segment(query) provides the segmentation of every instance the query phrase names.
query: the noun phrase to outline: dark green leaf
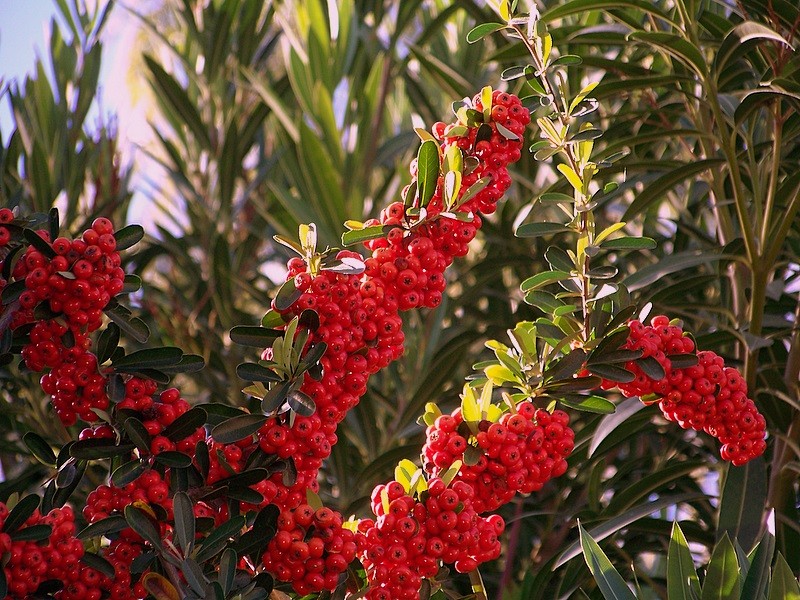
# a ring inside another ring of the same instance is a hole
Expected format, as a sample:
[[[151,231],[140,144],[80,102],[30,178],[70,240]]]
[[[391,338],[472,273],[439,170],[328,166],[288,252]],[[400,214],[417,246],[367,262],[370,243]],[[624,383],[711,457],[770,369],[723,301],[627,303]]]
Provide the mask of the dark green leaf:
[[[132,274],[127,274],[129,275],[125,275],[123,288],[121,294],[129,294],[138,291],[142,286],[142,281],[140,277]]]
[[[52,526],[45,524],[38,524],[19,529],[12,533],[10,535],[12,541],[40,541],[46,539],[52,535]]]
[[[563,66],[569,66],[580,65],[583,61],[581,57],[576,55],[564,55],[557,58],[550,63],[550,67]]]
[[[264,413],[270,413],[280,407],[287,398],[289,392],[293,384],[293,381],[285,381],[285,382],[274,385],[262,400],[261,408]]]
[[[106,328],[101,333],[98,340],[97,351],[97,363],[102,364],[111,358],[119,343],[121,329],[113,322],[108,324]]]
[[[137,224],[131,224],[120,229],[113,234],[116,240],[116,247],[117,251],[122,251],[127,249],[139,242],[144,236],[144,230],[142,226]]]
[[[670,362],[672,369],[683,369],[698,365],[699,360],[696,354],[690,354],[681,354],[667,355],[667,358]]]
[[[646,237],[635,237],[625,236],[620,238],[602,240],[604,241],[599,244],[603,249],[612,250],[645,249],[653,249],[657,247],[657,243],[653,239]]]
[[[3,533],[11,534],[23,525],[39,506],[40,501],[40,497],[34,494],[31,494],[24,497],[15,505],[6,518],[2,528]]]
[[[614,382],[625,383],[629,383],[635,379],[635,375],[630,371],[621,367],[609,364],[588,364],[587,369],[594,374]]]
[[[294,412],[301,416],[308,417],[314,414],[316,407],[314,401],[306,394],[298,390],[293,390],[288,393],[287,400],[290,407]]]
[[[117,304],[118,305],[110,305],[104,311],[107,316],[119,326],[122,331],[131,336],[135,340],[141,343],[145,343],[149,339],[150,331],[146,324],[139,318],[130,316],[130,311]]]
[[[193,504],[188,495],[183,492],[179,492],[174,495],[173,501],[173,505],[175,528],[175,539],[179,548],[183,551],[184,556],[188,556],[191,552],[194,545],[195,537],[195,517],[193,509]]]
[[[562,271],[544,271],[525,280],[521,283],[520,288],[523,292],[526,292],[555,282],[564,280],[571,277],[570,273]]]
[[[762,24],[751,21],[745,21],[738,24],[728,32],[714,57],[713,68],[718,77],[729,63],[734,61],[755,45],[768,41],[779,42],[777,43],[792,47],[779,33]]]
[[[176,451],[164,451],[155,456],[155,462],[174,469],[187,468],[192,465],[192,458],[184,453]]]
[[[766,597],[766,592],[769,584],[770,572],[775,546],[775,538],[770,532],[765,531],[761,538],[755,551],[752,555],[752,559],[746,576],[742,586],[742,598],[752,598],[761,599]]]
[[[216,442],[226,444],[235,442],[245,438],[251,435],[257,431],[266,423],[268,419],[265,415],[259,414],[243,414],[229,419],[215,426],[211,431],[211,435]]]
[[[113,515],[90,524],[77,534],[78,539],[86,539],[103,536],[108,536],[118,532],[128,527],[128,523],[122,515]]]
[[[193,434],[197,429],[205,424],[207,417],[207,412],[199,406],[195,406],[177,418],[170,425],[166,427],[162,433],[163,436],[167,437],[170,441],[175,442],[179,441]]]
[[[129,439],[139,450],[141,454],[150,454],[151,437],[141,420],[134,417],[130,417],[124,420],[123,425]]]
[[[163,347],[139,350],[112,361],[112,365],[116,371],[140,371],[143,369],[157,369],[163,367],[167,367],[178,364],[181,360],[183,353],[179,348],[173,347]]]
[[[666,376],[666,372],[659,362],[653,357],[645,357],[635,360],[636,363],[649,378],[655,381],[659,381]]]
[[[117,445],[114,440],[108,439],[88,439],[75,442],[70,448],[70,455],[75,458],[90,460],[103,459],[125,454],[134,449],[135,445],[130,443]]]
[[[236,370],[237,376],[247,381],[260,382],[278,382],[283,381],[283,376],[268,368],[256,363],[242,363],[237,366]]]
[[[32,431],[28,431],[23,437],[23,441],[34,457],[45,465],[56,465],[56,456],[49,444],[40,436]]]
[[[100,555],[90,552],[85,552],[81,558],[81,562],[105,575],[113,580],[115,576],[115,570],[112,564]]]
[[[161,538],[156,526],[150,516],[142,510],[132,505],[128,505],[124,509],[125,520],[132,529],[148,542],[156,549],[161,549],[162,545]]]
[[[282,311],[286,311],[299,299],[302,294],[296,287],[293,279],[290,279],[282,285],[274,299],[274,305],[277,310]]]
[[[27,242],[47,258],[51,259],[56,257],[56,254],[51,245],[31,229],[25,228],[23,231],[23,237]]]
[[[232,518],[218,527],[214,528],[202,542],[195,558],[198,562],[204,562],[220,553],[228,543],[228,540],[240,533],[245,524],[245,518],[241,515]]]
[[[121,488],[137,479],[147,469],[147,465],[137,458],[121,465],[114,470],[112,474],[111,481],[115,486]]]
[[[767,500],[768,480],[765,461],[762,457],[758,457],[741,466],[729,465],[720,497],[720,506],[718,532],[724,532],[749,548],[754,544],[761,531],[761,517],[751,507],[756,506],[763,506]]]

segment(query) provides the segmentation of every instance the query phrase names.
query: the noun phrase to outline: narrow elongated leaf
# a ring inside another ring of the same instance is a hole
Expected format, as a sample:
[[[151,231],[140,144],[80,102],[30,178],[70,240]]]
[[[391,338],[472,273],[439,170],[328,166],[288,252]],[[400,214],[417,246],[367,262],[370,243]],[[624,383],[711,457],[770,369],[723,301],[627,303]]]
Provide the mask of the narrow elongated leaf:
[[[679,28],[678,23],[671,19],[669,14],[664,11],[656,4],[648,0],[573,0],[554,6],[542,15],[542,21],[549,22],[571,15],[584,13],[588,11],[598,11],[631,8],[651,14]]]
[[[191,552],[194,545],[195,537],[195,518],[192,501],[185,492],[178,492],[174,495],[173,504],[175,528],[175,538],[179,548],[183,551],[184,556],[188,556]]]
[[[157,600],[180,600],[180,595],[173,585],[163,576],[152,571],[145,574],[142,578],[142,586]]]
[[[376,225],[348,231],[344,232],[341,237],[343,247],[344,246],[350,246],[374,239],[380,238],[385,236],[388,228],[381,225]]]
[[[80,539],[90,539],[88,538],[110,535],[116,533],[128,527],[127,520],[121,515],[112,515],[89,525],[79,532],[76,536]]]
[[[698,48],[688,40],[676,34],[664,32],[634,31],[627,37],[634,40],[643,42],[656,47],[680,61],[700,76],[702,77],[706,75],[708,71],[706,59]]]
[[[39,541],[44,540],[51,536],[53,529],[51,525],[42,524],[38,524],[18,529],[9,535],[12,541]]]
[[[770,565],[771,567],[775,546],[775,538],[770,532],[766,531],[762,536],[755,550],[752,554],[750,565],[742,586],[742,598],[753,598],[759,600],[765,599],[771,574]]]
[[[738,540],[746,548],[750,548],[755,542],[761,530],[761,516],[752,507],[765,505],[768,485],[768,479],[766,471],[766,463],[762,457],[758,457],[739,467],[729,465],[720,500],[720,507],[718,531]]]
[[[236,367],[236,372],[239,377],[247,381],[259,382],[278,382],[283,380],[283,377],[274,371],[257,363],[241,363]]]
[[[631,591],[621,576],[613,566],[607,556],[595,541],[579,523],[580,542],[585,560],[598,586],[606,600],[636,600],[636,596]]]
[[[650,182],[635,198],[622,217],[622,221],[628,221],[648,209],[665,194],[680,183],[718,165],[722,164],[723,159],[705,159],[685,164],[662,175],[654,181]]]
[[[579,397],[572,396],[560,398],[560,402],[566,406],[578,410],[599,414],[613,414],[615,411],[615,405],[603,397],[591,395],[593,396]]]
[[[703,585],[701,600],[739,600],[741,586],[738,562],[735,550],[726,532],[714,548]]]
[[[81,562],[94,569],[102,573],[113,580],[115,573],[114,566],[108,561],[100,555],[90,552],[86,552],[81,558]]]
[[[88,439],[75,442],[70,446],[69,451],[70,456],[81,459],[90,460],[109,458],[127,453],[134,449],[134,444],[123,444],[117,445],[113,439]]]
[[[755,45],[768,41],[776,42],[791,47],[791,44],[778,33],[762,24],[751,21],[745,21],[738,24],[728,32],[715,56],[713,66],[718,77],[728,64],[735,60]]]
[[[520,285],[520,289],[525,292],[559,281],[567,279],[571,277],[570,273],[562,271],[544,271],[525,280]]]
[[[615,413],[602,418],[595,430],[589,446],[588,454],[591,456],[603,440],[610,434],[620,425],[633,415],[645,408],[638,398],[634,397],[625,400],[617,406]]]
[[[773,571],[769,596],[768,600],[800,600],[800,588],[797,580],[783,555],[779,552]]]
[[[112,474],[111,480],[114,485],[118,487],[123,487],[137,479],[147,468],[147,465],[137,458],[121,465],[115,469]]]
[[[189,98],[186,92],[171,75],[167,73],[155,59],[145,55],[144,58],[147,69],[151,72],[151,79],[156,95],[175,116],[179,118],[179,122],[187,126],[197,142],[208,148],[212,147],[208,131],[202,120],[198,111],[193,102]]]
[[[653,249],[657,247],[656,241],[651,238],[645,237],[635,237],[626,236],[617,238],[604,240],[599,246],[608,250],[628,250],[649,249]]]
[[[694,600],[699,597],[701,592],[699,579],[696,573],[687,541],[676,520],[673,525],[667,560],[667,592],[670,600]]]

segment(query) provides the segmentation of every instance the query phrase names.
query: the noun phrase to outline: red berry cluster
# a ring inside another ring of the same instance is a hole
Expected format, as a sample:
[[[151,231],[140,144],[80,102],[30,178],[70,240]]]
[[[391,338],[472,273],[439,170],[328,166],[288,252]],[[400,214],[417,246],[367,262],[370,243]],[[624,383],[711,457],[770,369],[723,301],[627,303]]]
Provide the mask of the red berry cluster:
[[[335,589],[341,575],[356,556],[356,547],[353,531],[342,527],[342,518],[340,514],[328,508],[313,509],[309,504],[301,504],[295,509],[282,511],[278,519],[278,532],[270,542],[263,556],[264,567],[278,579],[291,582],[294,590],[301,595]]]
[[[381,219],[370,221],[366,225],[382,224],[392,228],[385,236],[365,243],[373,254],[365,260],[366,267],[363,276],[339,274],[324,270],[312,273],[301,258],[290,259],[288,277],[302,293],[292,306],[280,312],[287,317],[301,314],[306,309],[314,309],[320,317],[320,325],[310,342],[324,341],[328,347],[322,361],[324,377],[319,383],[307,375],[301,390],[315,401],[317,409],[314,417],[296,417],[290,427],[285,418],[274,417],[257,433],[263,451],[286,457],[293,456],[299,477],[285,500],[277,502],[284,508],[294,508],[301,502],[305,488],[316,489],[317,470],[336,442],[336,426],[365,392],[368,377],[402,355],[404,339],[399,311],[422,306],[432,307],[439,304],[445,285],[444,272],[455,256],[463,255],[481,223],[480,216],[469,211],[493,212],[495,204],[511,183],[506,166],[520,157],[521,139],[508,139],[497,130],[498,121],[514,136],[520,137],[531,118],[515,96],[494,91],[493,101],[499,121],[491,120],[484,124],[491,133],[478,139],[478,126],[463,128],[466,132],[459,138],[455,129],[445,130],[438,124],[434,127],[444,154],[451,145],[457,145],[467,157],[473,157],[476,166],[464,176],[461,194],[481,177],[488,177],[492,181],[459,208],[471,219],[466,222],[441,215],[444,177],[440,177],[435,194],[428,207],[428,220],[409,228],[403,203],[394,203],[381,213]],[[358,254],[342,250],[336,258],[362,258]],[[480,99],[475,99],[475,107],[481,111]],[[273,478],[280,488],[280,478]]]
[[[27,368],[37,372],[50,369],[41,379],[42,390],[51,396],[55,411],[65,425],[73,425],[79,418],[90,423],[99,420],[93,409],[106,411],[110,404],[105,390],[107,379],[98,369],[96,357],[90,350],[89,334],[102,325],[102,312],[113,297],[123,290],[124,276],[111,221],[98,217],[79,239],[71,240],[60,236],[51,243],[48,231],[38,231],[37,236],[52,249],[52,257],[33,245],[28,246],[12,270],[13,278],[24,281],[25,287],[19,298],[19,308],[12,317],[11,328],[31,324],[30,339],[21,350]],[[34,309],[42,305],[58,318],[38,319],[34,314]],[[0,247],[8,245],[12,237],[7,227],[0,226]],[[1,209],[0,223],[10,223],[14,218],[9,209]]]
[[[377,519],[364,519],[359,522],[357,540],[360,559],[366,570],[370,587],[366,597],[370,600],[411,600],[419,597],[419,590],[423,579],[435,576],[441,562],[453,564],[458,572],[472,571],[481,563],[497,558],[500,552],[498,537],[505,527],[501,517],[494,515],[484,518],[479,516],[472,505],[473,491],[467,483],[456,481],[449,487],[439,478],[430,478],[427,489],[418,500],[408,494],[402,484],[396,481],[377,486],[372,493],[372,509]]]
[[[111,221],[105,218],[97,218],[80,239],[70,240],[61,236],[50,243],[50,235],[45,231],[37,231],[38,235],[52,248],[55,255],[51,259],[31,244],[11,272],[16,279],[25,281],[25,290],[19,298],[22,311],[30,311],[44,301],[53,313],[61,314],[68,327],[76,334],[94,331],[102,325],[102,312],[112,298],[123,290],[124,276]]]
[[[83,545],[75,536],[74,514],[70,507],[52,509],[45,517],[37,510],[26,521],[24,527],[39,525],[49,525],[52,530],[47,542],[43,544],[28,540],[12,541],[8,533],[0,533],[0,554],[3,558],[3,566],[8,586],[8,594],[5,600],[31,598],[42,582],[53,579],[63,582],[66,587],[55,595],[60,599],[68,598],[64,590],[80,583],[80,560],[84,553]],[[0,502],[0,531],[9,513],[5,504]],[[98,594],[95,600],[100,600]]]
[[[510,501],[517,492],[528,493],[540,490],[548,480],[562,475],[567,469],[566,459],[574,448],[574,432],[569,426],[569,415],[558,409],[552,414],[536,407],[529,401],[518,403],[515,413],[505,413],[496,424],[484,419],[477,424],[477,433],[473,434],[463,419],[460,407],[448,415],[441,415],[426,431],[426,442],[422,450],[423,466],[426,472],[434,476],[440,476],[457,460],[465,460],[465,453],[471,444],[482,452],[474,464],[463,464],[455,480],[468,483],[474,490],[473,506],[478,513],[493,511]]]
[[[172,521],[172,504],[168,481],[155,470],[146,470],[137,479],[121,488],[113,485],[101,485],[89,494],[86,501],[86,505],[83,509],[83,516],[90,523],[96,522],[109,516],[114,513],[122,513],[126,507],[137,502],[141,502],[162,507],[168,513],[168,519]]]
[[[683,427],[707,432],[722,442],[721,457],[739,466],[762,454],[766,448],[766,421],[747,394],[746,382],[736,369],[725,366],[723,358],[710,351],[697,352],[699,363],[690,367],[673,369],[668,355],[692,352],[695,343],[677,325],[671,325],[668,317],[661,315],[653,318],[649,327],[636,320],[629,322],[630,335],[625,348],[643,351],[643,357],[654,357],[665,370],[665,378],[654,380],[647,376],[634,361],[625,366],[637,376],[632,383],[614,384],[627,396],[645,396],[653,393],[660,397],[659,406],[665,417]]]
[[[136,558],[143,553],[143,545],[121,538],[113,540],[108,546],[102,548],[99,554],[113,566],[115,575],[111,578],[89,566],[82,564],[79,572],[78,581],[65,587],[57,596],[58,600],[99,600],[103,598],[109,598],[115,600],[142,600],[148,596],[147,592],[140,581],[133,582],[131,570],[131,565]]]

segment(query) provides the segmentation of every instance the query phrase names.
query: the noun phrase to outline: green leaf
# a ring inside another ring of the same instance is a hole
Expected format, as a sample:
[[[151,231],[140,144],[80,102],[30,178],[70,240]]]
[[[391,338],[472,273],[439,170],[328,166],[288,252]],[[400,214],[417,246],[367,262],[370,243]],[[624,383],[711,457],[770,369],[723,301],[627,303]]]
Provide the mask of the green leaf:
[[[628,221],[637,215],[647,210],[678,184],[707,170],[715,167],[723,163],[723,159],[716,158],[712,159],[705,159],[685,164],[662,175],[657,179],[647,184],[641,193],[637,195],[622,217],[622,221]]]
[[[114,440],[106,439],[88,439],[86,440],[80,440],[71,445],[69,451],[70,456],[74,458],[89,460],[103,459],[125,454],[134,449],[134,444],[123,444],[117,445]]]
[[[761,516],[758,512],[753,510],[753,506],[764,506],[767,501],[768,480],[765,461],[762,457],[758,457],[739,467],[729,465],[721,493],[718,531],[738,540],[744,547],[749,548],[754,544],[761,530]]]
[[[775,538],[770,532],[765,531],[752,555],[748,571],[742,586],[742,598],[752,598],[760,600],[766,597],[766,593],[769,585],[769,581],[771,574],[770,566],[772,562],[775,546]]]
[[[342,234],[341,239],[343,246],[350,246],[368,241],[373,239],[377,239],[383,237],[387,234],[387,228],[382,225],[377,225],[347,231]]]
[[[735,549],[726,532],[714,548],[703,585],[701,600],[739,600],[741,586],[738,563]]]
[[[696,573],[687,541],[676,520],[673,525],[667,560],[667,593],[670,600],[695,600],[700,597],[700,583]]]
[[[306,394],[298,390],[293,390],[288,393],[287,400],[291,409],[300,416],[309,417],[314,414],[316,407],[314,401]]]
[[[714,58],[713,67],[718,78],[728,64],[736,60],[754,46],[766,41],[774,41],[785,45],[791,48],[791,44],[778,33],[762,24],[751,21],[745,21],[738,24],[726,34]]]
[[[599,414],[613,414],[615,411],[615,404],[602,397],[593,395],[585,397],[575,396],[560,398],[559,401],[566,406],[578,410]]]
[[[559,233],[569,232],[570,228],[562,224],[546,222],[535,222],[520,225],[516,230],[515,235],[522,238],[530,238]]]
[[[645,237],[635,237],[625,236],[609,240],[605,240],[598,245],[606,250],[652,249],[657,247],[656,241],[651,238]]]
[[[284,331],[257,326],[236,326],[231,329],[229,334],[232,341],[245,346],[260,348],[265,348],[269,346],[275,338],[283,336]]]
[[[223,595],[226,596],[232,589],[237,569],[238,557],[236,551],[232,548],[227,548],[223,553],[220,559],[220,563],[218,579]]]
[[[619,426],[635,414],[645,408],[638,398],[634,397],[625,400],[616,407],[615,413],[602,418],[596,428],[589,445],[588,454],[591,457],[602,441],[606,438]]]
[[[266,423],[268,419],[265,415],[259,414],[244,414],[226,420],[214,427],[210,433],[216,442],[224,444],[233,443],[249,436],[256,432]]]
[[[175,539],[179,547],[183,552],[184,556],[188,556],[191,552],[193,548],[195,539],[195,517],[193,509],[193,504],[188,495],[184,492],[177,492],[174,496],[173,501],[173,505],[175,529]]]
[[[192,462],[192,458],[186,454],[178,451],[164,451],[155,456],[155,462],[174,469],[187,468],[191,466]]]
[[[162,435],[166,437],[173,442],[180,441],[193,434],[197,429],[205,424],[208,414],[202,407],[195,406],[177,418],[168,426],[163,430]]]
[[[302,294],[296,287],[293,279],[289,279],[280,288],[274,299],[274,307],[279,311],[286,311],[299,299]]]
[[[220,553],[227,545],[229,539],[240,533],[246,522],[244,517],[240,515],[229,520],[218,527],[214,528],[202,542],[195,557],[198,562],[204,562]]]
[[[21,527],[39,506],[41,498],[34,494],[30,494],[21,499],[13,508],[5,519],[2,529],[3,533],[11,534]]]
[[[49,444],[40,436],[32,431],[28,431],[23,437],[23,442],[30,451],[33,456],[43,464],[53,466],[56,464],[56,456]]]
[[[243,380],[257,382],[276,382],[283,381],[283,377],[274,371],[257,363],[242,363],[237,366],[236,371],[237,375]]]
[[[579,526],[580,542],[585,560],[598,586],[606,600],[636,600],[636,596],[631,591],[619,573],[615,569],[606,555],[599,546],[586,531],[580,523]]]
[[[655,381],[660,381],[666,376],[666,372],[659,362],[653,357],[645,357],[635,360],[636,363],[649,378]]]
[[[482,39],[486,36],[497,31],[504,29],[507,25],[500,23],[481,23],[468,32],[466,38],[467,42],[471,44],[476,42]]]
[[[46,539],[51,536],[53,530],[51,525],[42,524],[38,524],[19,529],[12,533],[10,535],[12,541],[41,541]]]
[[[104,309],[105,314],[125,332],[138,342],[144,343],[148,340],[150,333],[148,326],[139,318],[131,316],[130,311],[118,304],[114,305],[112,304]]]
[[[544,271],[525,280],[520,284],[521,291],[526,292],[542,287],[555,282],[562,281],[571,277],[570,273],[562,271]]]
[[[770,589],[769,600],[800,600],[800,587],[791,569],[782,554],[778,552],[778,556],[773,571]]]
[[[417,154],[417,172],[418,190],[420,201],[420,206],[425,207],[435,193],[436,188],[439,175],[439,149],[437,143],[429,140],[422,143]]]
[[[87,539],[95,537],[106,536],[114,534],[128,527],[128,523],[122,515],[112,515],[95,522],[82,529],[76,536],[80,539]]]
[[[148,542],[156,549],[161,549],[162,543],[160,535],[150,516],[142,510],[133,505],[129,505],[124,508],[125,520],[132,529]]]
[[[125,463],[114,469],[111,478],[111,482],[118,487],[123,487],[137,479],[147,469],[147,465],[139,459],[135,459]]]
[[[542,20],[548,23],[573,14],[581,14],[591,11],[604,11],[631,8],[654,16],[676,27],[681,26],[656,4],[648,0],[573,0],[555,6],[542,15]]]
[[[142,226],[137,224],[131,224],[113,233],[116,240],[116,247],[117,251],[122,251],[131,247],[140,241],[144,236],[144,230]]]
[[[705,57],[695,45],[677,34],[664,32],[635,31],[628,35],[629,39],[646,43],[659,49],[677,59],[696,73],[702,78],[707,75],[708,69]]]
[[[94,569],[102,573],[107,577],[113,580],[115,576],[115,570],[113,565],[103,557],[91,552],[85,552],[81,558],[81,562]],[[124,521],[124,518],[120,517]]]
[[[103,330],[99,337],[97,347],[97,363],[101,364],[110,359],[119,344],[121,331],[118,325],[112,322]]]
[[[198,143],[205,148],[211,148],[211,142],[208,131],[195,105],[190,99],[187,93],[178,83],[175,78],[166,72],[162,66],[152,57],[145,55],[144,59],[146,67],[150,71],[152,84],[157,98],[162,102],[168,110],[174,114],[180,124],[186,125]]]
[[[178,347],[162,347],[160,348],[151,348],[139,350],[131,353],[112,361],[113,368],[117,371],[138,371],[142,369],[157,369],[163,367],[171,366],[179,363],[184,353]]]
[[[129,440],[137,447],[142,454],[149,454],[151,442],[151,438],[149,433],[140,420],[134,417],[129,417],[123,421],[123,427],[128,436]]]

